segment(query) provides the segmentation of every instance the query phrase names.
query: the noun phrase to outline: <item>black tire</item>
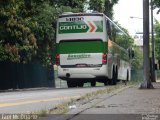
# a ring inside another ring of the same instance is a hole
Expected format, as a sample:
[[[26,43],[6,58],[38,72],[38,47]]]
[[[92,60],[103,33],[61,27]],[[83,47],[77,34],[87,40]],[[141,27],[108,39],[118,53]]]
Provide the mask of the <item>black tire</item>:
[[[113,77],[112,80],[112,85],[116,85],[117,83],[116,77]]]
[[[105,86],[109,85],[109,79],[108,78],[104,78],[103,82]]]
[[[127,83],[129,80],[129,74],[127,70],[127,76],[125,81],[125,85],[127,85]]]
[[[108,83],[107,81],[108,85],[112,85],[112,79],[108,79]]]
[[[78,82],[77,85],[79,87],[83,87],[84,83],[82,82]]]
[[[118,84],[117,83],[117,78],[118,74],[116,70],[116,73],[114,69],[113,68],[112,77],[111,84],[114,85]]]
[[[126,80],[128,83],[129,79],[129,72],[127,70],[127,75]]]
[[[68,80],[67,82],[68,88],[70,88],[77,87],[76,82],[71,80]]]
[[[96,81],[91,81],[91,86],[94,87],[96,86]]]
[[[104,82],[104,85],[107,86],[108,84],[108,82]]]

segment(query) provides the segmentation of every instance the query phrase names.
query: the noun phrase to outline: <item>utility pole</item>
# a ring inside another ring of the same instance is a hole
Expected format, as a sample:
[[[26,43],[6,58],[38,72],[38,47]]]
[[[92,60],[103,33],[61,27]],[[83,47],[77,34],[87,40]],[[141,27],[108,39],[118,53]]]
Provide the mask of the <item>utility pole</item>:
[[[153,0],[151,0],[151,27],[152,41],[152,69],[151,73],[152,71],[151,76],[151,80],[152,82],[156,82],[155,73],[155,49],[154,45],[155,45],[154,41],[154,37],[153,26]]]
[[[144,80],[142,84],[141,82],[140,89],[149,89],[154,88],[151,82],[150,77],[150,66],[149,51],[149,0],[143,0],[143,67],[144,65],[143,69],[144,68],[143,72],[144,76]]]

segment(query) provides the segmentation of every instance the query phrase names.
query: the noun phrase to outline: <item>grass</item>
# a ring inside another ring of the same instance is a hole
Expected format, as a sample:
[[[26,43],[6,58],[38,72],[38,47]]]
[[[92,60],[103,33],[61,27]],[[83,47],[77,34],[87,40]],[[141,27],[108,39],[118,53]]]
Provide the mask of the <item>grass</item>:
[[[133,81],[134,80],[130,81],[129,80],[128,85],[136,85],[140,84],[143,80],[135,80]]]
[[[96,82],[96,86],[104,86],[104,83]]]

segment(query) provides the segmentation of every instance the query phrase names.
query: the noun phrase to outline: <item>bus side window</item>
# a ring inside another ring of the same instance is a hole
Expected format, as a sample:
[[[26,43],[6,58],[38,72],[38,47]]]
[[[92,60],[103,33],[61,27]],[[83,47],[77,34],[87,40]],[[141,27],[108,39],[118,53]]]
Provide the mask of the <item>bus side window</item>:
[[[116,42],[117,34],[117,30],[112,24],[112,39],[115,43]]]
[[[109,37],[109,39],[113,41],[114,42],[116,42],[116,31],[117,31],[113,24],[108,20],[107,21],[107,25],[106,23],[107,27],[107,33]]]
[[[111,31],[110,24],[108,20],[106,20],[106,27],[108,36],[110,40],[112,39],[111,36]]]

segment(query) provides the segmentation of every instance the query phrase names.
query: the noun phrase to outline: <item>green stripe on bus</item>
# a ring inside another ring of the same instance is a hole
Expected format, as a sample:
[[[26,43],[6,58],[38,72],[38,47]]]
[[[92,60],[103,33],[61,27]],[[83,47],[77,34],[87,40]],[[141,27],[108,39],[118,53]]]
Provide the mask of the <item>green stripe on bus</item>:
[[[107,44],[106,42],[98,41],[65,41],[63,42],[59,42],[61,43],[57,44],[57,53],[59,54],[63,54],[78,53],[104,53],[108,51],[106,51],[107,49]]]

